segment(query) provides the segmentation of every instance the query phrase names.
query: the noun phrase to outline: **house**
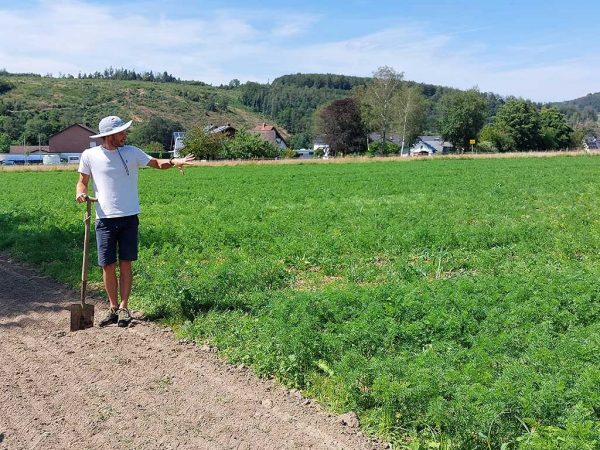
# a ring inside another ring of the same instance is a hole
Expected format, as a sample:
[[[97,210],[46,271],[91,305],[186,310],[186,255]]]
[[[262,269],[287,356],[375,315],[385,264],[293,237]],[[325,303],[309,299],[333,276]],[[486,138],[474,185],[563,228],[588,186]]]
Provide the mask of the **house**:
[[[250,130],[250,132],[256,134],[260,136],[267,141],[277,146],[282,149],[287,148],[287,144],[285,140],[281,134],[274,126],[263,123]]]
[[[81,154],[85,149],[93,147],[101,143],[91,139],[90,136],[95,135],[96,131],[82,124],[74,124],[49,137],[49,145],[45,146],[23,146],[15,145],[10,147],[10,154],[55,154],[72,153]]]
[[[396,133],[391,133],[391,132],[386,134],[386,142],[394,144],[401,147],[402,141],[402,136]],[[369,142],[381,142],[382,136],[380,132],[370,132],[368,136]]]
[[[329,157],[330,150],[330,146],[326,143],[323,137],[316,137],[313,143],[313,151],[316,152],[320,152],[325,156]]]
[[[37,145],[33,146],[11,145],[9,150],[9,154],[17,155],[40,154],[45,154],[49,153],[49,146],[41,146]]]
[[[414,144],[410,148],[408,153],[412,156],[430,156],[436,154],[446,154],[453,150],[452,144],[442,140],[441,136],[419,136]]]
[[[217,134],[219,133],[224,135],[227,137],[233,137],[237,130],[228,123],[225,125],[218,126],[211,123],[204,128],[204,132],[208,134]]]
[[[407,154],[406,146],[403,146],[402,138],[401,134],[390,132],[386,134],[386,143],[394,145],[398,147],[398,153],[401,153],[403,156]],[[373,132],[368,135],[368,143],[380,143],[382,139],[382,134],[379,132]]]
[[[43,163],[43,155],[55,155],[59,157],[59,161],[63,161],[67,163],[78,163],[82,152],[88,148],[94,147],[102,143],[89,137],[95,135],[96,131],[82,124],[74,124],[49,137],[49,145],[45,146],[10,146],[10,155],[25,155],[24,159],[16,159],[15,164],[34,164]]]
[[[172,150],[168,153],[173,153],[173,157],[177,158],[181,156],[180,150],[184,147],[184,144],[185,132],[173,132],[172,137],[171,146]]]
[[[600,139],[593,135],[588,135],[583,141],[583,145],[584,149],[588,152],[597,152],[600,148]]]
[[[49,137],[49,153],[82,153],[85,149],[94,147],[101,144],[100,140],[90,139],[90,136],[97,134],[96,131],[82,124],[74,124]]]

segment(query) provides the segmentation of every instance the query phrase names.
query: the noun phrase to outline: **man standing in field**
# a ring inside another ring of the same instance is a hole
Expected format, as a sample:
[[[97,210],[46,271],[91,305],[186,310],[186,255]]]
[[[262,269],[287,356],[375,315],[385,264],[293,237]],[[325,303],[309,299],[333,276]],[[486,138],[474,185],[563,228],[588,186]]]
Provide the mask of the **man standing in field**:
[[[80,174],[76,187],[76,201],[80,203],[87,201],[88,183],[91,176],[93,184],[93,189],[97,198],[95,226],[98,252],[98,263],[102,268],[104,285],[110,305],[108,313],[99,323],[100,327],[115,323],[120,327],[127,327],[132,320],[127,307],[133,281],[132,262],[137,259],[138,249],[138,215],[140,211],[138,195],[138,168],[148,166],[159,169],[166,169],[177,167],[182,171],[183,166],[190,163],[195,159],[191,154],[184,158],[154,159],[137,147],[125,145],[127,136],[126,129],[130,127],[132,121],[125,123],[119,117],[110,116],[102,119],[99,124],[99,134],[90,137],[102,139],[102,145],[85,150],[82,154],[78,170]],[[119,265],[119,278],[116,270],[117,256]],[[120,293],[120,304],[117,298]]]

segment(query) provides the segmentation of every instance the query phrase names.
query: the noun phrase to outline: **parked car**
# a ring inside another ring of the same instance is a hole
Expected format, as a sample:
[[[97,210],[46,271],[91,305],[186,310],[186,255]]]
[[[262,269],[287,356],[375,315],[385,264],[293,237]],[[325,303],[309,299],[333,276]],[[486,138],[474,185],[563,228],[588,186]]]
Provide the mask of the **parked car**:
[[[13,166],[15,165],[15,161],[11,160],[4,160],[3,162],[2,160],[2,165],[7,166]]]

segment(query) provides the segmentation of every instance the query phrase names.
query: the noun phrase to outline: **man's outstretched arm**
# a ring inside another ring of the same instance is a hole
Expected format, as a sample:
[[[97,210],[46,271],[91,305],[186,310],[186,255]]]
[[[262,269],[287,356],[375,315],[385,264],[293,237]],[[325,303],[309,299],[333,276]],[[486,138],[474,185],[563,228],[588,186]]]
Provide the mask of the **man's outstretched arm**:
[[[173,167],[177,167],[183,174],[183,165],[189,165],[195,160],[194,156],[190,154],[182,158],[160,159],[153,158],[149,161],[147,165],[154,168],[161,169],[169,169]]]

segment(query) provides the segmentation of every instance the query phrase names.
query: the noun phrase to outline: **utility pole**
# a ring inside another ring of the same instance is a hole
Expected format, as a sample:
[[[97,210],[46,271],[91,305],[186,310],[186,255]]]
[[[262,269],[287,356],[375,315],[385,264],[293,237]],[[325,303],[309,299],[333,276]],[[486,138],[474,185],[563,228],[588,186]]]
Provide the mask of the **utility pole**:
[[[25,156],[24,165],[26,165],[28,164],[28,160],[29,152],[25,144],[26,142],[26,140],[24,136],[23,138],[23,152]]]

